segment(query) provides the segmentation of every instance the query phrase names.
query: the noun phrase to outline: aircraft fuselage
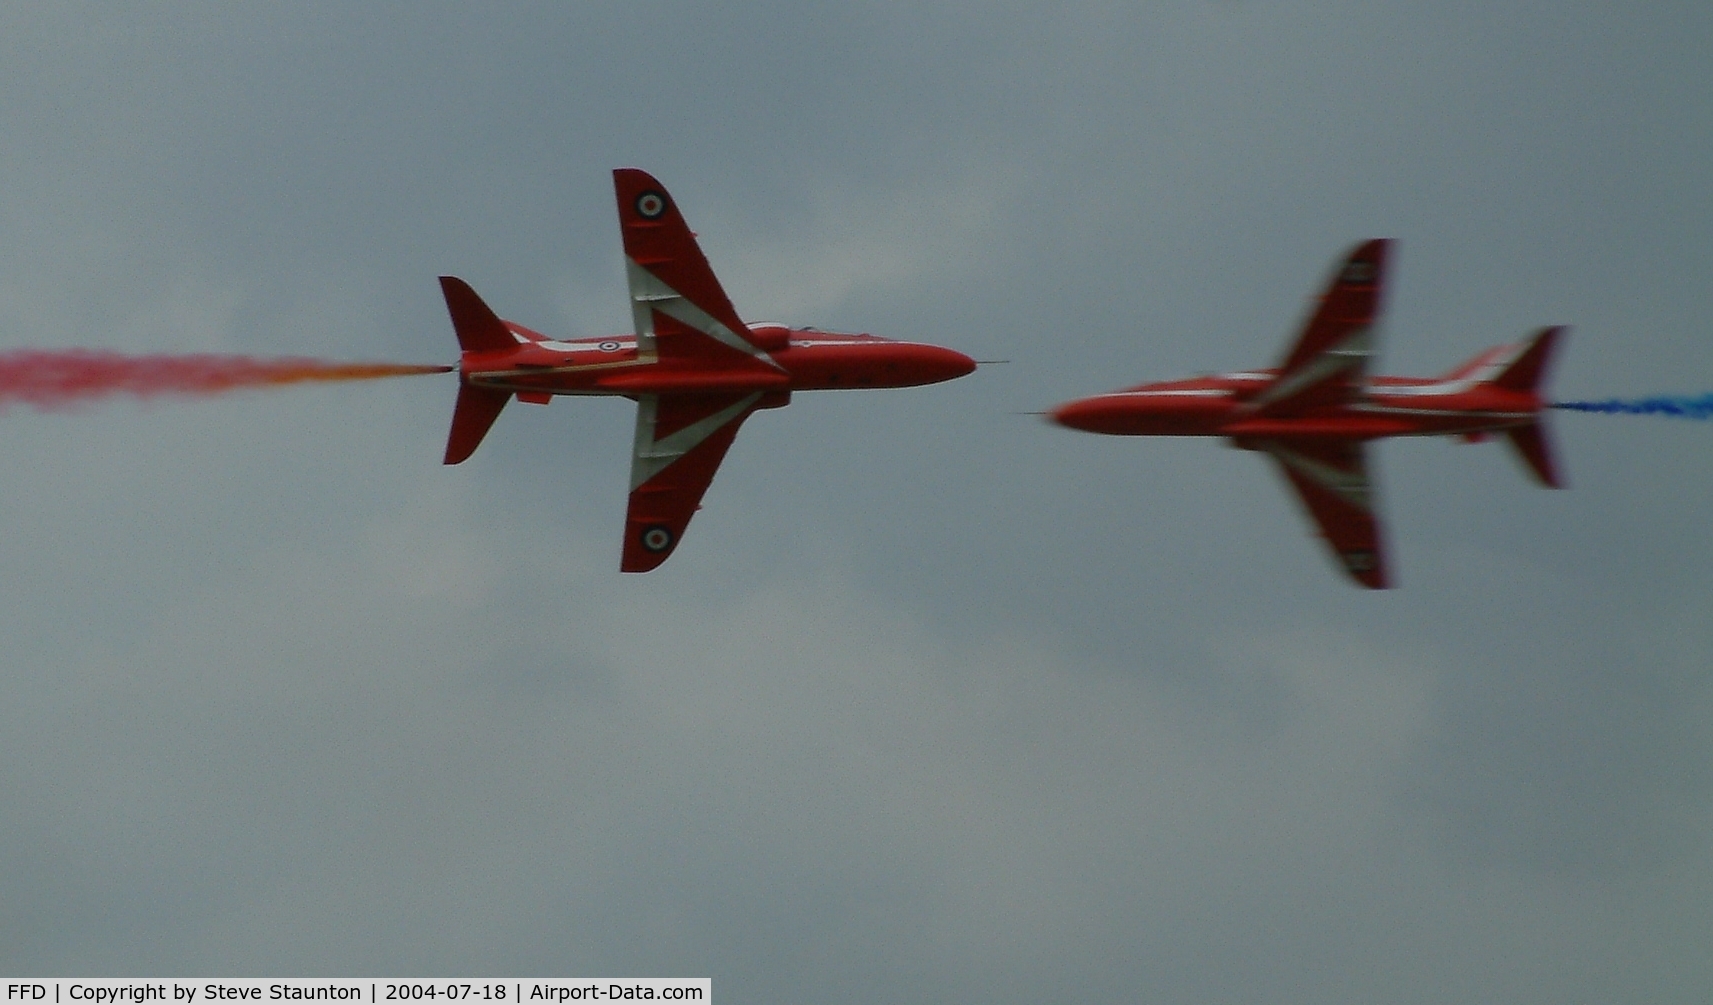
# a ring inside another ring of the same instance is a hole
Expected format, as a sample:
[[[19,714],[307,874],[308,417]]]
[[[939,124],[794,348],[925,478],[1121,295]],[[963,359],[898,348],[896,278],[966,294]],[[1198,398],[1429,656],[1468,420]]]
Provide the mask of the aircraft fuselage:
[[[460,367],[466,380],[478,386],[517,393],[524,400],[541,400],[548,395],[620,395],[809,390],[922,386],[971,373],[977,364],[968,356],[942,347],[859,334],[844,334],[769,325],[750,329],[767,348],[773,366],[710,367],[705,360],[677,358],[639,351],[636,335],[556,341],[509,324],[531,340],[505,350],[466,353]]]
[[[1363,394],[1349,401],[1315,406],[1290,415],[1258,414],[1257,398],[1280,378],[1280,370],[1268,369],[1223,374],[1147,384],[1081,399],[1061,406],[1049,413],[1055,422],[1071,428],[1110,435],[1217,436],[1239,440],[1280,437],[1367,440],[1398,436],[1473,435],[1536,423],[1542,403],[1536,393],[1508,390],[1474,379],[1372,378]]]

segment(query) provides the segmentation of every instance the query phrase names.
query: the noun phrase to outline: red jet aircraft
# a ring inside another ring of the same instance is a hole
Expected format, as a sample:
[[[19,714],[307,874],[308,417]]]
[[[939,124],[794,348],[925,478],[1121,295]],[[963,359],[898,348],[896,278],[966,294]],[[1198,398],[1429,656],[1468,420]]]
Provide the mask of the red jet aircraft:
[[[1241,449],[1263,451],[1274,459],[1349,576],[1365,587],[1383,589],[1390,585],[1365,446],[1368,440],[1407,435],[1457,435],[1472,443],[1502,432],[1541,485],[1561,487],[1543,431],[1541,386],[1548,363],[1566,328],[1546,327],[1526,342],[1490,349],[1440,378],[1369,377],[1390,240],[1378,239],[1356,246],[1336,270],[1297,340],[1278,367],[1142,385],[1061,405],[1049,414],[1054,422],[1079,430],[1116,435],[1222,436]]]
[[[547,404],[553,395],[620,395],[638,402],[621,570],[642,573],[661,565],[674,550],[742,422],[758,409],[784,407],[795,390],[915,386],[948,380],[972,372],[976,362],[961,353],[932,345],[740,321],[675,203],[661,184],[640,169],[619,169],[613,172],[636,334],[558,341],[496,316],[466,283],[452,276],[439,279],[461,349],[460,386],[444,463],[458,464],[473,453],[512,395],[527,403]]]

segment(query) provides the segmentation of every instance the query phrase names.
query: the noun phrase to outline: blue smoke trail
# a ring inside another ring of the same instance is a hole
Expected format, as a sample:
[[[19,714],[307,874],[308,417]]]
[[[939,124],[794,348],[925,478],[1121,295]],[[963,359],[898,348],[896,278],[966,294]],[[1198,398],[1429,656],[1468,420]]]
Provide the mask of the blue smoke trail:
[[[1682,396],[1659,396],[1637,399],[1611,399],[1600,401],[1555,402],[1550,404],[1550,408],[1610,414],[1649,414],[1701,420],[1713,419],[1713,393],[1696,397]]]

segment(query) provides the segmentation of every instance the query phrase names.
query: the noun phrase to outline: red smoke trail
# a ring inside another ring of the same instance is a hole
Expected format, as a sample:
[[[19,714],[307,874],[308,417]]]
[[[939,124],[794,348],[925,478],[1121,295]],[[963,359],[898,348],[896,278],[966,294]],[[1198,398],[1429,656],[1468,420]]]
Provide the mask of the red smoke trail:
[[[310,382],[348,381],[452,371],[451,366],[374,363],[339,363],[299,357],[267,358],[207,354],[130,356],[113,352],[86,350],[22,350],[0,353],[0,408],[19,401],[45,411],[122,393],[145,398],[163,395],[207,396],[238,389]]]

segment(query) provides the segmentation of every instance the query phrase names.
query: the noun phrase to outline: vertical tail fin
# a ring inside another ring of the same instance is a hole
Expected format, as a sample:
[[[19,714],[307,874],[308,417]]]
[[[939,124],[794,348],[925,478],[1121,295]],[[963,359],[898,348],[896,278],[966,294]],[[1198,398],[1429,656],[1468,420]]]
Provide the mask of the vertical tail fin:
[[[1520,353],[1490,383],[1507,390],[1538,393],[1558,344],[1567,330],[1567,326],[1552,326],[1541,329]]]
[[[1441,379],[1445,381],[1470,380],[1493,384],[1512,391],[1536,392],[1544,379],[1546,367],[1568,327],[1553,326],[1542,329],[1527,342],[1496,346],[1483,351],[1445,374]]]
[[[442,276],[440,282],[458,342],[463,351],[487,351],[514,348],[519,344],[506,325],[481,299],[469,285],[456,277]]]

